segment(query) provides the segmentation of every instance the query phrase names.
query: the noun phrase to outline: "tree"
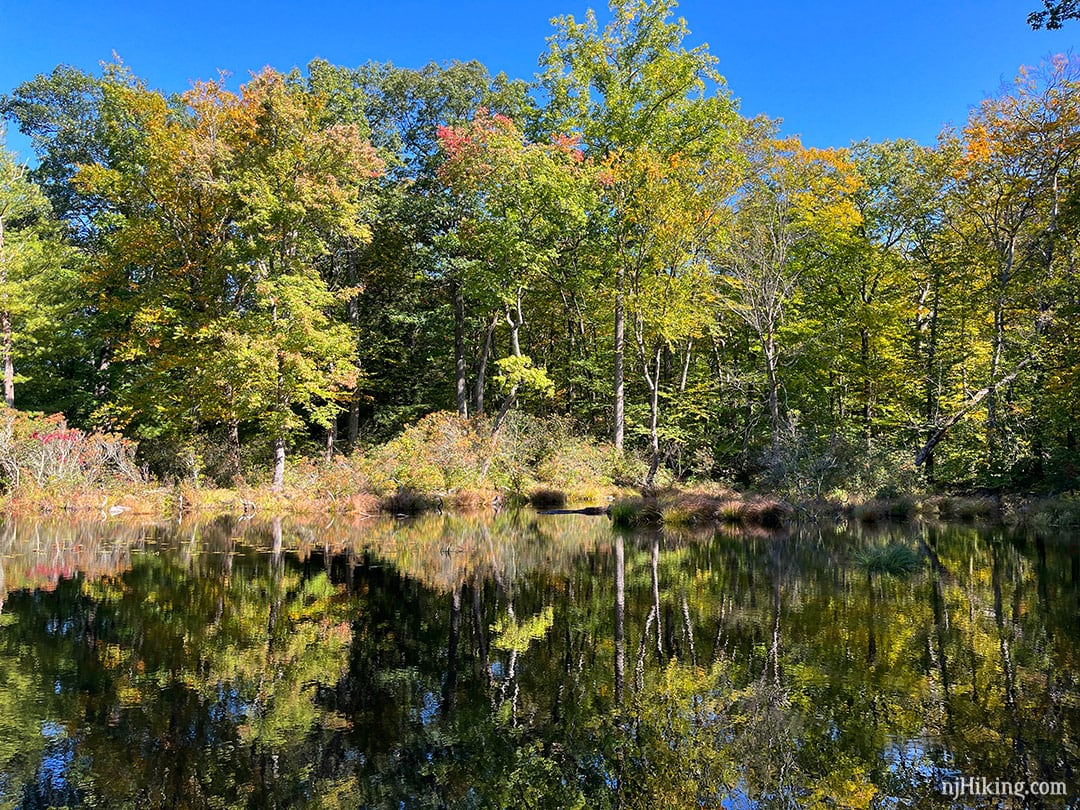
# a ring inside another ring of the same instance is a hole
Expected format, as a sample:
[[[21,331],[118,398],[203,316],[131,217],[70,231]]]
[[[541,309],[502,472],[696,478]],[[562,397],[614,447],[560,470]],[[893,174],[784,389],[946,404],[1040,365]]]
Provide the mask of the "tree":
[[[51,270],[55,270],[59,247],[49,241],[43,229],[49,209],[46,199],[36,185],[29,180],[26,170],[5,147],[2,128],[0,128],[0,362],[3,368],[3,397],[8,408],[15,406],[15,339],[35,305],[46,307],[49,301],[43,286]]]
[[[445,65],[429,64],[418,70],[370,63],[354,72],[362,90],[373,142],[386,156],[387,168],[379,203],[379,226],[372,242],[351,254],[366,283],[354,301],[355,320],[368,326],[358,351],[372,381],[370,408],[375,430],[393,430],[436,407],[454,406],[462,416],[468,413],[469,346],[477,332],[485,333],[488,325],[467,312],[462,271],[467,260],[453,252],[454,234],[463,211],[437,169],[446,156],[439,142],[440,128],[464,126],[482,109],[518,120],[528,120],[531,107],[524,83],[501,74],[493,77],[480,62],[451,62]],[[482,410],[484,374],[476,367],[476,405]],[[358,429],[360,407],[357,402],[350,414],[350,434]],[[446,379],[453,379],[453,400],[447,400]]]
[[[439,170],[461,204],[463,216],[453,236],[454,251],[468,260],[461,273],[462,292],[491,311],[491,327],[504,318],[510,333],[510,355],[495,364],[507,395],[493,425],[496,431],[522,388],[552,394],[554,386],[544,371],[521,348],[521,335],[525,322],[525,298],[579,246],[596,191],[595,170],[585,162],[574,139],[555,137],[548,143],[529,143],[520,128],[508,117],[481,111],[468,126],[440,128],[439,137],[447,158]],[[477,367],[477,405],[483,402],[484,377],[491,345],[490,330]]]
[[[1053,333],[1061,328],[1057,311],[1063,282],[1070,272],[1067,253],[1061,253],[1061,215],[1080,156],[1080,107],[1077,103],[1078,63],[1062,55],[1038,71],[1023,69],[1011,88],[983,101],[971,114],[962,132],[945,134],[942,147],[953,155],[950,192],[945,201],[948,226],[965,252],[970,270],[968,294],[986,314],[972,354],[979,370],[978,389],[985,389],[985,434],[981,466],[997,482],[1040,442],[1037,407],[1027,400],[1026,392],[1041,389],[1034,381],[1003,386],[1001,381],[1025,366],[1038,375],[1044,348],[1053,345]]]
[[[1080,18],[1080,0],[1043,0],[1044,10],[1031,12],[1027,18],[1027,23],[1035,30],[1039,30],[1045,27],[1048,30],[1056,30],[1061,28],[1066,21]]]
[[[793,139],[776,140],[768,136],[754,145],[750,171],[736,204],[735,224],[729,241],[715,245],[722,306],[748,325],[760,350],[765,374],[770,446],[774,452],[779,446],[782,426],[780,400],[783,383],[780,377],[783,349],[779,340],[782,326],[800,286],[804,272],[821,257],[823,247],[834,234],[847,234],[860,221],[852,197],[860,182],[840,151],[808,149]]]
[[[549,99],[541,115],[541,127],[550,132],[574,132],[581,135],[586,155],[601,165],[621,152],[646,148],[664,163],[674,156],[687,160],[710,156],[738,141],[741,125],[736,104],[724,89],[724,81],[715,68],[717,60],[704,45],[688,50],[682,44],[689,31],[683,19],[671,20],[675,0],[611,0],[611,21],[601,30],[591,10],[580,24],[571,15],[555,19],[557,30],[544,57],[541,84]],[[642,178],[623,172],[607,189],[595,224],[596,256],[601,257],[602,276],[610,292],[613,311],[613,436],[616,447],[623,447],[625,432],[624,355],[627,275],[642,261],[647,247],[636,241],[627,206],[636,206],[635,199]]]
[[[305,92],[299,83],[267,69],[233,95],[219,82],[200,83],[181,98],[179,109],[139,84],[106,86],[110,129],[133,140],[130,161],[83,166],[76,177],[77,186],[108,200],[113,210],[98,219],[103,245],[92,281],[101,307],[124,326],[116,340],[115,359],[124,360],[127,382],[111,415],[125,424],[133,420],[182,433],[209,422],[227,423],[235,445],[237,423],[254,422],[270,436],[274,447],[274,487],[282,486],[286,441],[309,420],[326,427],[355,383],[354,338],[348,325],[330,319],[338,294],[328,288],[316,264],[335,237],[362,242],[371,235],[362,218],[365,184],[381,171],[381,164],[354,124],[319,125],[322,100]]]
[[[632,334],[648,389],[650,466],[644,484],[652,488],[661,458],[660,433],[660,395],[663,384],[663,359],[675,349],[689,352],[708,327],[711,295],[706,250],[726,220],[722,202],[733,192],[738,175],[721,153],[704,158],[673,156],[664,161],[652,150],[644,147],[614,155],[610,164],[613,186],[635,189],[630,197],[621,201],[625,228],[636,244],[639,260],[627,268],[625,293]]]

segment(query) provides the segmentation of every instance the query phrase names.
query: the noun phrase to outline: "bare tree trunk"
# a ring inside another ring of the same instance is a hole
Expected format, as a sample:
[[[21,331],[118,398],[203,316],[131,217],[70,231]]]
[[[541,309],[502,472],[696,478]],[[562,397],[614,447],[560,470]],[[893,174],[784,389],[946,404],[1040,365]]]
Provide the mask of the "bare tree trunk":
[[[329,463],[332,461],[334,452],[337,433],[337,423],[336,419],[332,419],[326,430],[326,435],[324,453],[324,462]]]
[[[240,452],[240,446],[238,422],[235,418],[229,419],[227,438],[229,446],[229,461],[232,471],[234,481],[242,477],[242,466]]]
[[[484,342],[478,363],[474,397],[476,416],[483,416],[487,366],[491,353],[494,333],[498,320],[498,312],[494,311],[485,331]]]
[[[688,339],[679,385],[679,393],[685,392],[687,384],[689,371],[691,363],[694,340],[692,338]]]
[[[14,376],[12,350],[12,326],[10,309],[5,291],[0,307],[0,340],[3,359],[3,377],[4,399],[8,408],[14,408]],[[7,279],[7,263],[4,251],[4,220],[0,216],[0,285],[6,285]]]
[[[349,403],[347,434],[350,449],[355,450],[359,435],[360,403],[359,392],[355,392]]]
[[[0,341],[2,341],[3,367],[3,377],[4,399],[8,408],[14,408],[14,375],[12,345],[12,325],[10,312],[5,308],[0,314]],[[0,275],[0,283],[4,283],[5,279]]]
[[[650,390],[650,464],[646,479],[645,486],[650,489],[653,485],[660,461],[660,451],[658,435],[658,417],[659,403],[658,399],[663,345],[658,343],[653,360],[653,367],[650,374],[649,362],[643,356],[645,376]]]
[[[935,385],[935,366],[938,361],[937,353],[940,295],[940,270],[933,268],[931,282],[933,286],[932,299],[929,315],[929,331],[925,362],[924,401],[924,413],[926,426],[931,426],[937,418],[938,408],[937,389]],[[935,477],[934,468],[934,457],[932,451],[926,457],[924,464],[928,483],[933,486]]]
[[[96,366],[96,372],[94,384],[94,395],[95,399],[100,400],[104,399],[108,392],[108,386],[106,376],[111,364],[110,359],[110,348],[106,345],[101,347],[98,356]]]
[[[282,491],[284,483],[285,459],[285,440],[283,436],[275,437],[273,446],[274,451],[272,491]]]
[[[1015,260],[1016,237],[1012,236],[1009,241],[1004,267],[999,275],[993,313],[994,329],[990,362],[990,379],[994,381],[1000,370],[1004,354],[1006,289],[1010,281]],[[997,384],[988,388],[987,403],[986,442],[987,459],[992,467],[997,457],[997,449],[999,445],[999,412],[997,392]]]
[[[862,408],[863,436],[866,448],[870,450],[872,430],[872,409],[871,405],[872,391],[872,386],[869,367],[870,363],[870,347],[869,330],[863,326],[860,335],[861,342],[860,351],[860,361],[863,373],[862,389]]]
[[[773,449],[778,448],[780,433],[779,395],[779,386],[777,370],[777,361],[775,339],[771,332],[764,337],[762,343],[765,357],[768,385],[768,399],[770,418],[770,441]]]
[[[520,330],[524,322],[522,311],[521,295],[520,290],[517,297],[516,318],[508,305],[506,313],[506,319],[511,331],[511,350],[514,357],[521,357],[520,338]],[[510,409],[514,403],[521,383],[515,382],[504,400],[493,424],[492,433],[497,433]],[[487,469],[485,465],[485,474]]]
[[[465,311],[463,290],[460,282],[455,279],[452,283],[453,306],[454,314],[454,342],[456,389],[456,398],[458,414],[463,417],[468,417],[468,404],[464,339],[465,319]]]

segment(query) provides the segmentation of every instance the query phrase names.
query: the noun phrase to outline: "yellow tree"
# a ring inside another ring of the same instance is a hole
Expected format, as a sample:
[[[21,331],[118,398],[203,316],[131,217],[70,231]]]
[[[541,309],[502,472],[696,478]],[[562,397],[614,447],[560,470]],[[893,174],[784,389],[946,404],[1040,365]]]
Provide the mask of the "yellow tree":
[[[100,307],[117,326],[114,359],[124,364],[126,383],[104,414],[118,423],[141,425],[144,431],[185,431],[211,422],[228,426],[233,458],[238,455],[238,423],[248,420],[262,429],[274,444],[274,486],[282,484],[287,439],[308,420],[325,426],[355,382],[354,340],[348,326],[334,322],[330,313],[338,297],[321,278],[317,264],[332,238],[366,239],[370,235],[363,221],[364,189],[382,166],[355,125],[321,126],[322,99],[268,68],[234,94],[220,82],[199,83],[174,105],[134,80],[105,85],[107,120],[116,140],[128,142],[125,160],[82,166],[75,180],[83,190],[106,199],[110,209],[98,219],[102,249],[87,279]]]
[[[978,297],[984,314],[979,345],[970,352],[978,388],[967,384],[961,406],[939,424],[919,453],[922,461],[955,424],[985,402],[985,464],[992,475],[1000,475],[1025,452],[1027,441],[1039,441],[1038,428],[1032,436],[1022,423],[1031,416],[1029,406],[1018,407],[1016,379],[1028,370],[1037,371],[1042,362],[1041,355],[1054,331],[1062,327],[1057,313],[1061,303],[1053,293],[1064,258],[1059,255],[1062,211],[1080,152],[1080,62],[1066,57],[1057,57],[1038,71],[1023,69],[1011,87],[974,108],[962,132],[945,132],[941,148],[956,157],[951,169],[952,186],[944,212],[954,237],[964,249],[969,269],[967,288]]]
[[[797,140],[766,137],[750,143],[750,169],[736,200],[733,226],[726,240],[715,243],[713,249],[721,292],[720,305],[748,326],[760,350],[765,378],[771,448],[778,449],[782,424],[780,403],[783,384],[780,375],[785,349],[780,342],[780,334],[806,272],[819,264],[828,243],[850,233],[860,220],[852,195],[861,182],[842,150],[805,149]]]
[[[705,157],[671,155],[666,158],[645,146],[614,153],[607,161],[615,194],[626,194],[619,201],[627,239],[634,243],[635,260],[626,265],[626,309],[649,397],[648,429],[650,464],[645,486],[652,487],[661,459],[660,401],[665,353],[683,352],[678,392],[684,389],[694,341],[704,333],[710,321],[710,288],[705,250],[727,218],[723,202],[731,195],[737,176],[722,153]]]

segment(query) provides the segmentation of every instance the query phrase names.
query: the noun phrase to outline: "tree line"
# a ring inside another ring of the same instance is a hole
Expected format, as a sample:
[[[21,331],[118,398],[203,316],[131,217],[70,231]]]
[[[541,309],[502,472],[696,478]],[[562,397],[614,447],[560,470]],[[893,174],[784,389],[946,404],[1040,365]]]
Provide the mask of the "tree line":
[[[172,96],[153,89],[118,60],[92,74],[64,64],[0,97],[0,112],[32,140],[38,164],[28,171],[7,151],[0,162],[0,342],[7,406],[64,414],[76,425],[123,432],[138,440],[144,461],[163,476],[199,466],[226,481],[266,462],[281,485],[287,451],[331,453],[383,442],[420,417],[441,409],[478,419],[496,434],[512,409],[572,417],[581,431],[648,458],[647,485],[664,469],[676,475],[766,485],[786,482],[814,495],[851,487],[874,492],[918,486],[1064,490],[1076,486],[1080,374],[1075,260],[1080,222],[1080,62],[1056,56],[975,105],[963,126],[944,128],[934,147],[903,139],[820,150],[781,133],[778,121],[742,115],[707,46],[689,47],[673,0],[612,0],[609,21],[560,17],[532,82],[493,75],[477,61],[404,69],[388,63],[346,68],[318,60],[285,74],[265,68],[234,90],[224,76]]]

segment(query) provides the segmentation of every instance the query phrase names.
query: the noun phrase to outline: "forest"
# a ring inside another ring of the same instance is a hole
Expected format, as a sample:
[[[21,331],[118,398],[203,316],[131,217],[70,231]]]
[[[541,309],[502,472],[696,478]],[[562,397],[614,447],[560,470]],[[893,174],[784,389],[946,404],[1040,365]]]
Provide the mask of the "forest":
[[[882,496],[913,491],[1063,493],[1078,486],[1080,176],[1080,59],[1059,55],[1020,73],[927,147],[907,139],[812,149],[769,118],[744,116],[707,46],[690,47],[673,0],[611,0],[610,19],[558,17],[533,80],[493,75],[478,61],[407,69],[384,62],[346,68],[318,60],[285,74],[266,67],[238,83],[222,75],[175,95],[153,89],[118,58],[93,72],[62,64],[0,96],[0,115],[30,139],[37,157],[31,169],[5,149],[0,156],[0,343],[6,411],[0,415],[0,474],[7,488],[87,472],[87,455],[145,480],[262,481],[277,490],[302,473],[364,476],[371,490],[570,484],[588,477],[644,487],[702,480],[808,497]]]

